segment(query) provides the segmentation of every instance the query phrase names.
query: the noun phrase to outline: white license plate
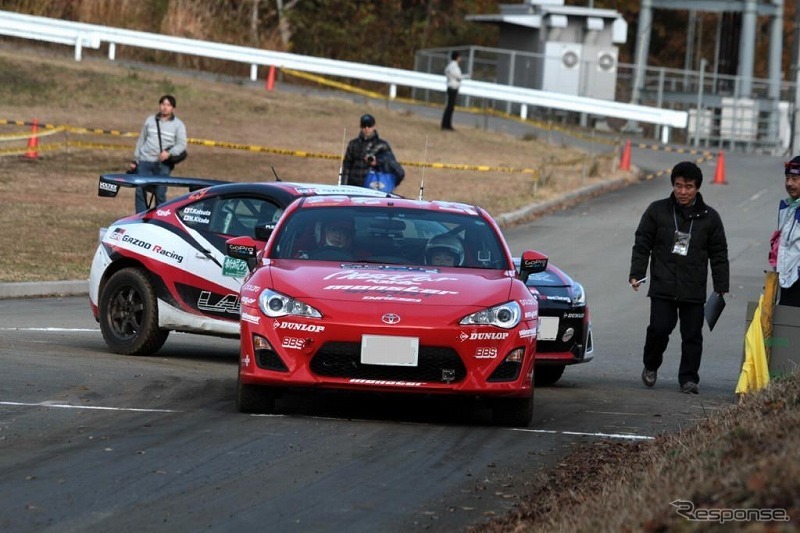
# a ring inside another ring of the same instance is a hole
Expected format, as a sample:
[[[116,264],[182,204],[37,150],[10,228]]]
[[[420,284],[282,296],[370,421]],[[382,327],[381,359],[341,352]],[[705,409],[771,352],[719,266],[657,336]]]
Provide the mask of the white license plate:
[[[539,316],[538,333],[538,340],[543,340],[547,341],[554,340],[557,338],[559,323],[559,317],[549,317]]]
[[[418,363],[419,339],[415,337],[406,337],[371,335],[362,335],[360,360],[362,364],[394,366],[405,366],[416,367]]]

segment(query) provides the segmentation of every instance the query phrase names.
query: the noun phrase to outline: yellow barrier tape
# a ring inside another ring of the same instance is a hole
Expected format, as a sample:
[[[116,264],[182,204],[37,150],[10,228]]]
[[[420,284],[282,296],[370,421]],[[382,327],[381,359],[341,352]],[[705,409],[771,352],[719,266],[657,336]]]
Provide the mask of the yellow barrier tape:
[[[269,153],[279,155],[336,160],[341,158],[340,154],[335,154],[278,148],[247,144],[218,141],[208,139],[188,138],[187,144],[209,147],[222,148],[261,153]],[[531,168],[520,168],[496,166],[441,163],[430,163],[411,161],[399,161],[405,166],[465,171],[530,174],[539,179],[539,171]],[[128,133],[115,130],[108,130],[76,127],[66,125],[62,126],[52,126],[53,130],[46,132],[46,136],[61,131],[66,131],[81,134],[118,135],[127,137],[138,136],[138,133]],[[102,149],[132,149],[132,147],[121,145],[71,141],[55,145],[62,147],[80,147]],[[0,122],[7,124],[19,124],[23,121],[13,121],[5,120]],[[551,165],[564,164],[552,161]],[[19,153],[15,149],[7,153]]]
[[[31,138],[35,138],[46,137],[50,135],[64,131],[64,128],[57,128],[47,131],[34,133],[16,134],[4,134],[0,135],[0,141],[8,141],[27,140]]]
[[[53,151],[63,147],[59,144],[47,144],[45,145],[40,145],[35,148],[31,149],[24,147],[14,148],[0,149],[0,155],[23,155],[32,152],[36,153],[41,152]]]

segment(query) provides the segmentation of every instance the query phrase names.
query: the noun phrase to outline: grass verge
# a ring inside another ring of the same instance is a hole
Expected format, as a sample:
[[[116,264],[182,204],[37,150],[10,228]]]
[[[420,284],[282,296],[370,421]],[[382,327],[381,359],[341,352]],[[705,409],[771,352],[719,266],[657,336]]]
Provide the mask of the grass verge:
[[[510,515],[471,529],[473,533],[521,532],[668,531],[797,531],[800,524],[800,452],[797,445],[800,440],[800,375],[795,374],[772,382],[767,388],[685,430],[661,436],[651,442],[626,443],[603,441],[576,449],[536,483],[537,489]]]

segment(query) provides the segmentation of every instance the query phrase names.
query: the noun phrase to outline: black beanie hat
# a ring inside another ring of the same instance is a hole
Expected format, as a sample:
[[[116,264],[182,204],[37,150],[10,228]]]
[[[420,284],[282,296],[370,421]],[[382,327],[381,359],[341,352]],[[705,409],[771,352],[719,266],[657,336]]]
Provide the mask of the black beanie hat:
[[[796,156],[789,162],[784,164],[785,168],[785,175],[800,175],[800,156]]]
[[[373,127],[375,124],[375,118],[371,115],[369,114],[365,114],[361,116],[360,121],[360,127]]]

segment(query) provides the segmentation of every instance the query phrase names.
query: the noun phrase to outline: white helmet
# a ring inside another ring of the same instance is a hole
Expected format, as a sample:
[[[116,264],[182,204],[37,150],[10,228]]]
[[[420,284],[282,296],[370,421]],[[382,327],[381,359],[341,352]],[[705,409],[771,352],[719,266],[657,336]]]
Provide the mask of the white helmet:
[[[430,239],[426,247],[425,254],[425,258],[426,264],[430,265],[433,253],[437,251],[445,251],[451,253],[455,259],[455,266],[462,265],[464,258],[464,248],[461,239],[454,235],[444,234],[440,234]]]

